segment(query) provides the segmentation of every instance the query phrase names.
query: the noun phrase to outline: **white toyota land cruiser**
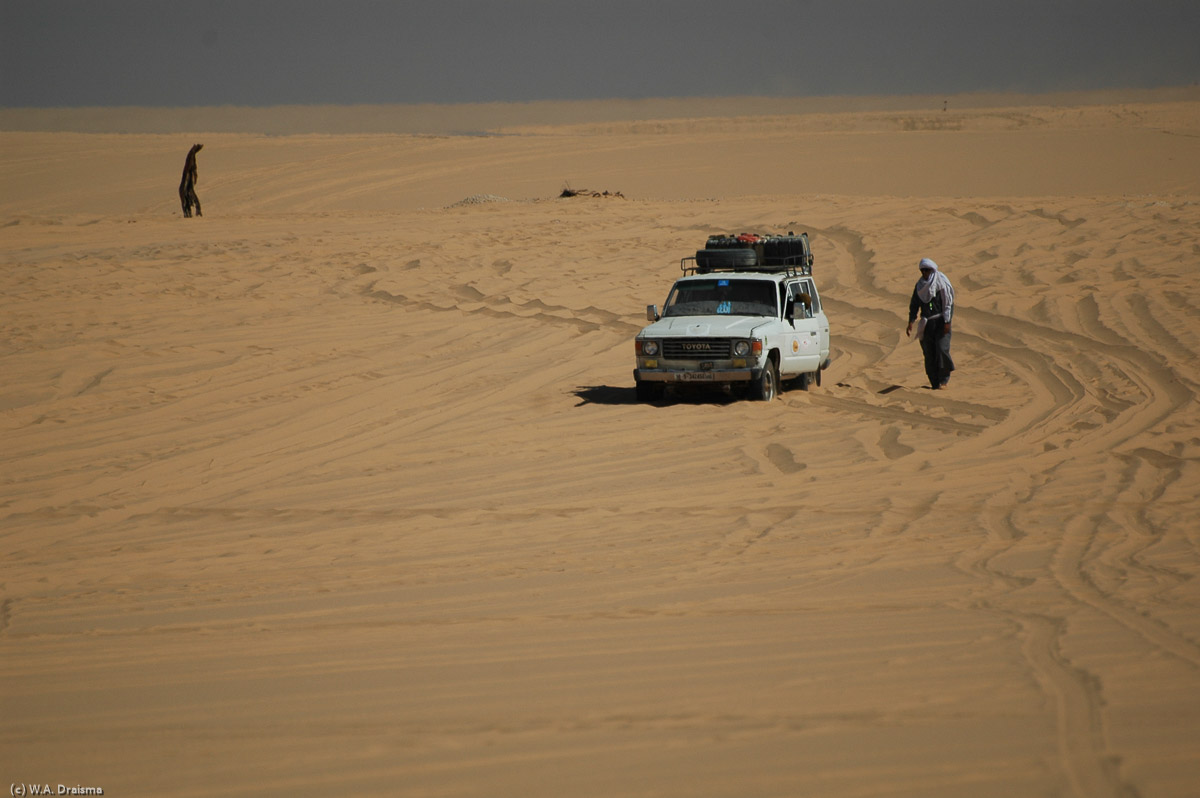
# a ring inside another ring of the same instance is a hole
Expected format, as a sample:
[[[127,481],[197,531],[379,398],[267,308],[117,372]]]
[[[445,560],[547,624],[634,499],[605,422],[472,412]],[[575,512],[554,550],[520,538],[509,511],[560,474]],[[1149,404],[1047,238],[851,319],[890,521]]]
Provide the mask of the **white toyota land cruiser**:
[[[638,401],[658,401],[669,386],[675,388],[707,386],[745,392],[753,398],[770,401],[779,393],[782,381],[791,381],[804,391],[814,382],[821,385],[821,373],[830,363],[830,329],[812,275],[812,258],[807,233],[796,234],[712,236],[695,256],[680,261],[684,275],[674,283],[660,317],[657,306],[647,306],[647,319],[652,322],[635,337],[636,365],[634,376]]]

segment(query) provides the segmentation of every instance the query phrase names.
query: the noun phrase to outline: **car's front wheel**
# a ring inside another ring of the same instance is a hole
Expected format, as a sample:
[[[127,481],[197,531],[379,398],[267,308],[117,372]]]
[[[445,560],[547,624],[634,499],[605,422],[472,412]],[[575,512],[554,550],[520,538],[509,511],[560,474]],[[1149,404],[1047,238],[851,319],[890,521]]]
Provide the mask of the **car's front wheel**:
[[[777,367],[773,360],[768,360],[753,387],[753,398],[762,401],[771,401],[778,395],[779,380]]]

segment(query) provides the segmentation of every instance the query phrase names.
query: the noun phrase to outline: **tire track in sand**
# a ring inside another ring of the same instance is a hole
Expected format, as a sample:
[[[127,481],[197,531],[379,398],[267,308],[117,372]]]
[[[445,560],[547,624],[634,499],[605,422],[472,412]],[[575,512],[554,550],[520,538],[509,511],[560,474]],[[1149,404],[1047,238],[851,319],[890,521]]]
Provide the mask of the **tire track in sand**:
[[[1130,537],[1140,535],[1151,541],[1155,537],[1146,533],[1137,520],[1125,517],[1113,518],[1125,505],[1142,506],[1145,501],[1136,487],[1137,479],[1130,474],[1119,472],[1114,476],[1109,473],[1097,495],[1105,498],[1100,506],[1091,512],[1072,518],[1066,525],[1063,536],[1051,563],[1052,574],[1057,582],[1076,600],[1097,610],[1140,637],[1155,648],[1195,668],[1200,670],[1200,644],[1177,632],[1149,614],[1142,612],[1110,591],[1103,589],[1092,575],[1088,563],[1099,558],[1105,551],[1119,547]],[[1127,569],[1136,568],[1129,553],[1120,558],[1120,566]],[[1139,468],[1136,460],[1132,467]]]
[[[491,317],[508,320],[531,320],[544,324],[573,327],[584,333],[605,330],[632,334],[641,328],[636,325],[618,320],[614,314],[593,308],[577,311],[569,308],[550,306],[538,300],[532,300],[524,305],[518,305],[506,299],[494,300],[480,295],[479,299],[458,295],[459,301],[446,306],[377,288],[372,283],[361,290],[364,296],[401,306],[436,312],[482,313]],[[533,313],[519,313],[517,308],[533,307]],[[464,307],[478,303],[478,307]]]
[[[1062,640],[1068,629],[1068,613],[1048,614],[1056,604],[1042,600],[1027,601],[1039,582],[1062,582],[1058,579],[1008,572],[998,561],[1006,555],[1015,554],[1019,562],[1024,542],[1040,545],[1039,540],[1022,529],[1014,516],[1014,508],[1036,502],[1037,492],[1022,480],[1009,491],[994,495],[983,502],[978,513],[985,540],[956,559],[954,564],[965,573],[987,580],[969,601],[970,605],[1009,619],[1019,628],[1020,652],[1033,678],[1052,703],[1058,763],[1076,798],[1106,797],[1135,798],[1138,792],[1121,778],[1119,757],[1114,755],[1108,741],[1103,684],[1097,676],[1070,661],[1062,651]]]
[[[1064,446],[1112,449],[1158,424],[1192,400],[1191,381],[1153,348],[1145,348],[1105,323],[1094,298],[1088,297],[1077,310],[1079,331],[1057,327],[1029,318],[1016,318],[966,305],[958,311],[971,332],[955,331],[955,339],[967,345],[967,357],[987,355],[997,358],[1026,387],[1027,405],[994,427],[988,438],[1006,447],[1028,449],[1029,442],[1042,442],[1053,448]],[[889,307],[901,307],[908,298],[879,286],[875,280],[874,252],[865,245],[862,233],[840,226],[814,232],[828,238],[847,253],[853,262],[853,288]],[[1164,339],[1162,325],[1155,323],[1144,299],[1134,304],[1134,318],[1151,332],[1150,340]],[[882,308],[857,307],[863,303],[842,297],[854,304],[854,311],[884,325],[897,316]],[[1034,214],[1058,221],[1076,234],[1086,221],[1048,216],[1044,211]],[[1111,395],[1117,382],[1132,387],[1136,398],[1116,399]],[[1196,357],[1177,337],[1165,336],[1175,354]],[[883,360],[886,353],[880,350],[878,357],[863,366],[867,368]]]
[[[1140,565],[1136,557],[1161,538],[1142,513],[1127,509],[1153,503],[1180,476],[1181,466],[1130,455],[1138,465],[1115,471],[1109,464],[1080,511],[1057,522],[1043,517],[1064,512],[1052,493],[1027,485],[980,508],[987,539],[954,561],[966,573],[986,579],[970,603],[1011,619],[1020,629],[1021,652],[1037,682],[1053,702],[1060,764],[1074,796],[1137,796],[1137,791],[1122,778],[1120,760],[1109,743],[1102,671],[1095,673],[1068,658],[1063,650],[1073,613],[1095,611],[1111,621],[1109,635],[1126,630],[1155,649],[1193,668],[1200,667],[1200,644],[1144,611],[1137,595],[1159,595],[1179,584],[1179,575]],[[1028,456],[1032,445],[1064,450],[1043,463],[1044,488],[1058,483],[1049,463],[1069,464],[1073,455],[1097,455],[1106,463],[1115,449],[1158,427],[1192,400],[1189,364],[1197,359],[1190,340],[1173,332],[1190,328],[1150,294],[1125,300],[1085,292],[1077,303],[1038,303],[1035,315],[1010,315],[968,305],[959,310],[969,333],[955,332],[971,356],[987,354],[1023,385],[1020,407],[1006,408],[1006,415],[985,436],[994,458]],[[858,232],[836,227],[824,233],[852,256],[852,288],[843,299],[855,304],[903,306],[908,298],[878,286],[874,255]],[[1085,219],[1038,210],[1032,214],[1059,223],[1075,245],[1101,241]],[[991,226],[964,219],[975,228],[964,250],[1004,244],[990,240]],[[1007,307],[1034,283],[1008,288],[999,282],[997,296]],[[1017,507],[1037,520],[1025,529],[1013,513]],[[1060,597],[1059,601],[1044,601],[1046,590]],[[1141,593],[1130,595],[1130,583],[1140,586]],[[1038,555],[1049,549],[1048,562]]]
[[[1073,794],[1079,798],[1136,798],[1137,792],[1120,778],[1118,759],[1109,755],[1103,718],[1100,686],[1092,675],[1074,667],[1062,657],[1058,643],[1065,623],[1060,619],[1028,614],[1020,619],[1025,635],[1021,650],[1042,687],[1054,700],[1056,705],[1056,732],[1059,758],[1071,785]]]

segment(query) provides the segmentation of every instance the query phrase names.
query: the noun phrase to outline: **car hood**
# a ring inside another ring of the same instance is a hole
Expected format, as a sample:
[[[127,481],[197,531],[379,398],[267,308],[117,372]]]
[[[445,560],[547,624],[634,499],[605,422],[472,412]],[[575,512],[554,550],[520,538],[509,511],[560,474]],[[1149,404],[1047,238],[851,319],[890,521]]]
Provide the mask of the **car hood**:
[[[769,323],[772,319],[759,316],[737,316],[716,315],[712,316],[685,316],[664,318],[643,328],[640,337],[728,337],[751,338],[756,327]]]

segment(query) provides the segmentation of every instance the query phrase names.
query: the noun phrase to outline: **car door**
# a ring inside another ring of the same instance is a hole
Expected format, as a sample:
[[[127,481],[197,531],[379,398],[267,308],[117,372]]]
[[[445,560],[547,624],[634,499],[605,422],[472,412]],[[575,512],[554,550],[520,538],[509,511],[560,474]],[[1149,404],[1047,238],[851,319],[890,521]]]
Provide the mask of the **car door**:
[[[789,325],[791,329],[786,337],[782,359],[783,365],[782,372],[790,377],[818,370],[821,361],[820,348],[821,339],[819,323],[814,313],[811,281],[804,280],[788,283],[788,303],[793,309],[793,317]]]
[[[802,279],[803,290],[812,298],[812,311],[817,324],[819,343],[819,362],[823,363],[830,356],[830,329],[827,315],[824,313],[819,295],[811,278]]]

